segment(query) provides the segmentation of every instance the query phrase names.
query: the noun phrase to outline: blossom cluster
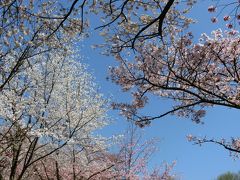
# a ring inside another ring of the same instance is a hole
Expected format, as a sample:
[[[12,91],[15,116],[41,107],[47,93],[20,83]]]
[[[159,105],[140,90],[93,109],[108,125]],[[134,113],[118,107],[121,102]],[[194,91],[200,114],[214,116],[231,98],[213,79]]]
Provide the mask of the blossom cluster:
[[[211,20],[212,23],[217,23],[220,16],[222,20],[223,19],[224,22],[226,22],[226,27],[229,29],[233,29],[231,28],[237,29],[238,24],[239,26],[240,18],[239,5],[239,1],[237,0],[230,1],[226,2],[221,0],[217,0],[215,5],[210,5],[208,8],[208,12],[211,13],[216,14],[216,16],[212,17]]]

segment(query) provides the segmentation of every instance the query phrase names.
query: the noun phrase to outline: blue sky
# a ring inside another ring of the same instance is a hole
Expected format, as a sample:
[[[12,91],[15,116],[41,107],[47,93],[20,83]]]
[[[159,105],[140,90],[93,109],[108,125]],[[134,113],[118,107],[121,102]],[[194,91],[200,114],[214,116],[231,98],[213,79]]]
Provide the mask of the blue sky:
[[[204,125],[198,125],[194,123],[189,119],[184,119],[174,116],[168,116],[153,122],[151,126],[144,129],[146,138],[155,137],[160,137],[159,150],[153,157],[151,161],[151,165],[158,165],[165,161],[170,163],[175,160],[177,161],[174,172],[184,180],[212,180],[222,173],[229,171],[236,172],[240,170],[240,163],[239,159],[235,160],[229,156],[229,152],[224,149],[223,148],[213,144],[206,144],[200,147],[186,141],[186,135],[191,134],[198,136],[203,136],[219,138],[223,137],[229,139],[232,137],[237,137],[239,134],[239,125],[240,127],[239,117],[240,113],[236,110],[220,107],[215,107],[207,109],[207,113],[204,119]],[[115,63],[113,58],[104,56],[99,54],[99,51],[91,49],[90,45],[104,42],[99,36],[97,31],[92,31],[91,37],[84,42],[84,46],[82,50],[82,55],[86,57],[84,61],[89,65],[88,69],[92,72],[96,79],[96,83],[100,86],[100,90],[104,95],[106,97],[112,97],[113,100],[124,101],[128,99],[129,95],[130,94],[122,93],[120,88],[109,81],[106,80],[108,67]],[[202,1],[195,6],[191,12],[191,16],[197,19],[198,23],[192,25],[191,29],[196,38],[200,36],[201,33],[205,32],[209,34],[211,31],[219,27],[219,24],[214,24],[210,23],[210,15],[207,10],[210,0],[206,1]],[[110,111],[109,114],[115,119],[115,123],[104,130],[102,134],[109,135],[115,133],[122,132],[126,126],[126,121],[116,112]],[[160,100],[156,97],[153,97],[150,102],[144,111],[150,114],[155,114],[162,111],[172,104],[170,101],[164,100]],[[94,20],[92,20],[92,25],[94,25]]]

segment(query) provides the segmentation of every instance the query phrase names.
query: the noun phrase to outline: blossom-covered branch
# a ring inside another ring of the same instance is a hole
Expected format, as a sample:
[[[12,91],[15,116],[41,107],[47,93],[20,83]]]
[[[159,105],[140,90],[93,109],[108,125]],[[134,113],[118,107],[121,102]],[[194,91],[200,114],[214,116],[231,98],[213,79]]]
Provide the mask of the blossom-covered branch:
[[[219,145],[230,152],[230,156],[233,156],[235,158],[239,158],[240,148],[240,139],[238,138],[232,138],[231,141],[228,141],[225,139],[218,140],[214,139],[208,139],[207,137],[201,138],[192,135],[188,135],[187,138],[189,142],[192,142],[197,145],[201,145],[200,146],[206,143],[211,143]]]
[[[110,71],[112,80],[121,86],[126,91],[131,90],[135,91],[133,95],[134,102],[130,105],[124,103],[114,104],[114,108],[122,110],[122,113],[139,124],[145,123],[149,124],[149,121],[162,117],[168,114],[175,114],[181,116],[187,117],[191,116],[195,122],[200,122],[200,118],[205,115],[204,107],[207,106],[219,105],[237,109],[240,109],[239,92],[239,48],[239,37],[238,33],[231,31],[224,33],[220,30],[216,30],[209,36],[203,34],[198,44],[192,44],[192,34],[185,35],[181,38],[176,40],[173,44],[159,47],[155,42],[149,43],[145,46],[138,49],[139,54],[135,57],[133,62],[126,61],[120,54],[117,57],[120,65],[117,68],[113,67]],[[148,94],[153,94],[159,97],[171,99],[176,103],[172,110],[156,117],[142,116],[138,115],[137,110],[144,107],[148,100]]]

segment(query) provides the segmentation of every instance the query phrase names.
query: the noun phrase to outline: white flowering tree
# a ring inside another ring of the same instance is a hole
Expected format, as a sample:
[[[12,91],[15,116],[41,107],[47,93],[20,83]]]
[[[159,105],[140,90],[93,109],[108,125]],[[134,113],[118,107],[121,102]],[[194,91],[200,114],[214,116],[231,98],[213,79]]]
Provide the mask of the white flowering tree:
[[[29,167],[49,156],[57,155],[61,156],[61,151],[67,152],[70,147],[76,151],[90,152],[96,152],[104,148],[104,141],[92,136],[93,131],[106,125],[107,121],[105,115],[106,102],[97,91],[90,74],[86,73],[86,69],[78,62],[66,51],[65,53],[54,51],[54,52],[37,55],[31,58],[31,62],[39,62],[28,66],[22,66],[24,69],[11,79],[11,83],[7,83],[1,93],[0,98],[0,125],[1,129],[0,134],[0,139],[1,145],[0,150],[2,170],[3,174],[11,179],[21,179],[27,176]]]
[[[76,61],[76,58],[72,56],[71,48],[73,41],[79,40],[88,24],[83,17],[83,9],[86,1],[81,1],[75,0],[67,2],[54,0],[50,1],[18,0],[4,0],[0,2],[0,13],[1,17],[0,30],[0,43],[1,47],[0,54],[0,102],[1,106],[0,119],[0,140],[1,144],[0,151],[0,174],[5,179],[19,179],[34,178],[33,173],[42,172],[37,167],[45,169],[44,162],[47,166],[46,170],[56,169],[56,177],[62,176],[64,171],[59,172],[57,166],[70,167],[69,161],[74,159],[82,162],[81,165],[87,166],[81,169],[83,172],[87,167],[92,155],[105,148],[104,141],[92,136],[94,130],[106,125],[105,110],[106,101],[98,93],[90,75],[84,71],[86,71],[83,65]],[[38,178],[48,178],[42,174]],[[73,175],[68,173],[68,177]]]
[[[4,0],[0,2],[0,14],[1,18],[0,31],[0,43],[1,47],[0,54],[0,66],[1,72],[0,87],[0,91],[4,90],[5,85],[11,81],[15,75],[22,71],[23,66],[34,64],[32,57],[50,51],[58,49],[63,50],[65,45],[69,43],[73,37],[76,40],[83,31],[83,26],[85,27],[88,25],[82,19],[80,14],[77,10],[81,11],[80,5],[77,0],[67,3],[64,1],[58,1],[54,0],[50,1],[18,0]]]

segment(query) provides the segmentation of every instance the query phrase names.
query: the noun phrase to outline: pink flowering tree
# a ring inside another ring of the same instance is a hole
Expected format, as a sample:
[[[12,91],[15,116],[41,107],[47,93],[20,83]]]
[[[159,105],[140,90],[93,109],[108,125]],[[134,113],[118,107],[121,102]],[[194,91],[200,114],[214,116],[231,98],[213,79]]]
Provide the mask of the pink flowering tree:
[[[132,126],[124,135],[124,138],[117,145],[118,150],[114,154],[99,148],[96,151],[96,144],[92,144],[91,148],[81,147],[78,145],[71,145],[65,146],[53,153],[29,166],[27,171],[24,175],[24,178],[33,179],[63,179],[70,180],[81,179],[85,180],[96,179],[119,179],[136,180],[140,179],[149,180],[169,180],[174,179],[175,175],[172,175],[172,170],[175,164],[175,163],[169,165],[165,163],[151,171],[148,168],[150,157],[156,150],[156,139],[153,139],[142,142],[142,134],[136,129],[138,128]],[[6,171],[4,169],[3,178],[6,178]],[[20,165],[19,169],[22,169]]]
[[[150,170],[148,165],[151,159],[151,156],[156,152],[157,148],[156,144],[159,141],[155,138],[143,141],[143,132],[140,131],[137,126],[131,124],[124,135],[124,137],[118,146],[118,151],[112,155],[115,159],[115,168],[118,173],[118,176],[128,180],[137,179],[135,180],[141,179],[148,180],[152,179],[157,180],[161,180],[165,179],[169,180],[175,177],[171,172],[175,164],[175,162],[169,165],[165,163],[158,167],[157,167],[152,171]]]
[[[120,56],[118,57],[120,64],[118,68],[111,68],[112,80],[123,87],[124,90],[130,90],[133,86],[135,91],[133,95],[134,100],[131,105],[123,104],[114,104],[114,108],[120,108],[123,114],[128,118],[133,120],[138,124],[147,124],[154,120],[170,114],[175,114],[179,116],[190,117],[196,122],[200,122],[200,118],[205,115],[204,107],[208,106],[219,105],[239,109],[239,90],[238,86],[239,76],[239,65],[238,61],[239,55],[239,38],[238,33],[231,31],[224,33],[220,30],[212,31],[212,36],[202,35],[199,43],[195,44],[192,43],[192,34],[184,35],[180,40],[177,40],[173,45],[164,47],[159,47],[154,43],[150,43],[146,46],[139,49],[139,56],[134,57],[134,62],[128,62]],[[147,95],[151,93],[163,98],[172,99],[175,104],[172,109],[165,113],[155,117],[145,116],[138,116],[137,109],[144,107],[147,101]]]
[[[168,39],[168,33],[174,33],[175,29],[181,30],[187,28],[192,21],[192,19],[185,16],[189,11],[195,2],[194,0],[180,1],[170,0],[148,1],[150,0],[136,1],[131,1],[127,0],[123,1],[117,1],[107,2],[103,2],[104,10],[103,25],[98,27],[101,31],[100,35],[104,36],[106,43],[103,45],[108,48],[105,53],[115,55],[121,52],[125,53],[129,53],[129,49],[132,49],[136,51],[138,47],[142,46],[146,42],[156,39],[161,45],[162,41]]]
[[[154,120],[165,116],[174,114],[178,116],[190,118],[197,123],[201,123],[201,118],[206,114],[205,107],[222,106],[236,109],[240,109],[239,84],[239,47],[240,38],[238,31],[228,25],[229,30],[224,32],[220,29],[214,31],[209,36],[203,33],[198,42],[194,44],[192,32],[184,34],[180,31],[176,29],[169,33],[169,39],[164,38],[161,44],[156,40],[146,41],[135,50],[135,57],[128,56],[121,53],[116,54],[116,59],[120,65],[110,68],[110,76],[111,80],[122,87],[123,91],[131,91],[133,99],[131,103],[114,103],[112,108],[119,109],[126,118],[133,121],[141,127],[148,125]],[[169,99],[174,105],[167,111],[155,116],[141,114],[141,109],[145,107],[148,102],[151,95],[154,95],[164,99]],[[233,138],[232,142],[212,140],[207,140],[205,137],[201,142],[211,142],[219,144],[233,152],[240,153],[236,147],[236,142],[238,142],[238,138]],[[222,17],[224,21],[230,21],[231,15]],[[216,11],[215,7],[208,7],[210,12]],[[239,20],[236,14],[232,19]]]
[[[112,160],[110,156],[106,151],[102,150],[97,152],[85,151],[85,153],[83,149],[77,149],[76,147],[72,147],[67,150],[63,149],[60,150],[57,155],[47,157],[45,160],[42,160],[31,166],[27,177],[31,179],[61,179],[72,180],[81,179],[85,180],[96,179],[103,179],[120,178],[114,167],[116,163]]]

